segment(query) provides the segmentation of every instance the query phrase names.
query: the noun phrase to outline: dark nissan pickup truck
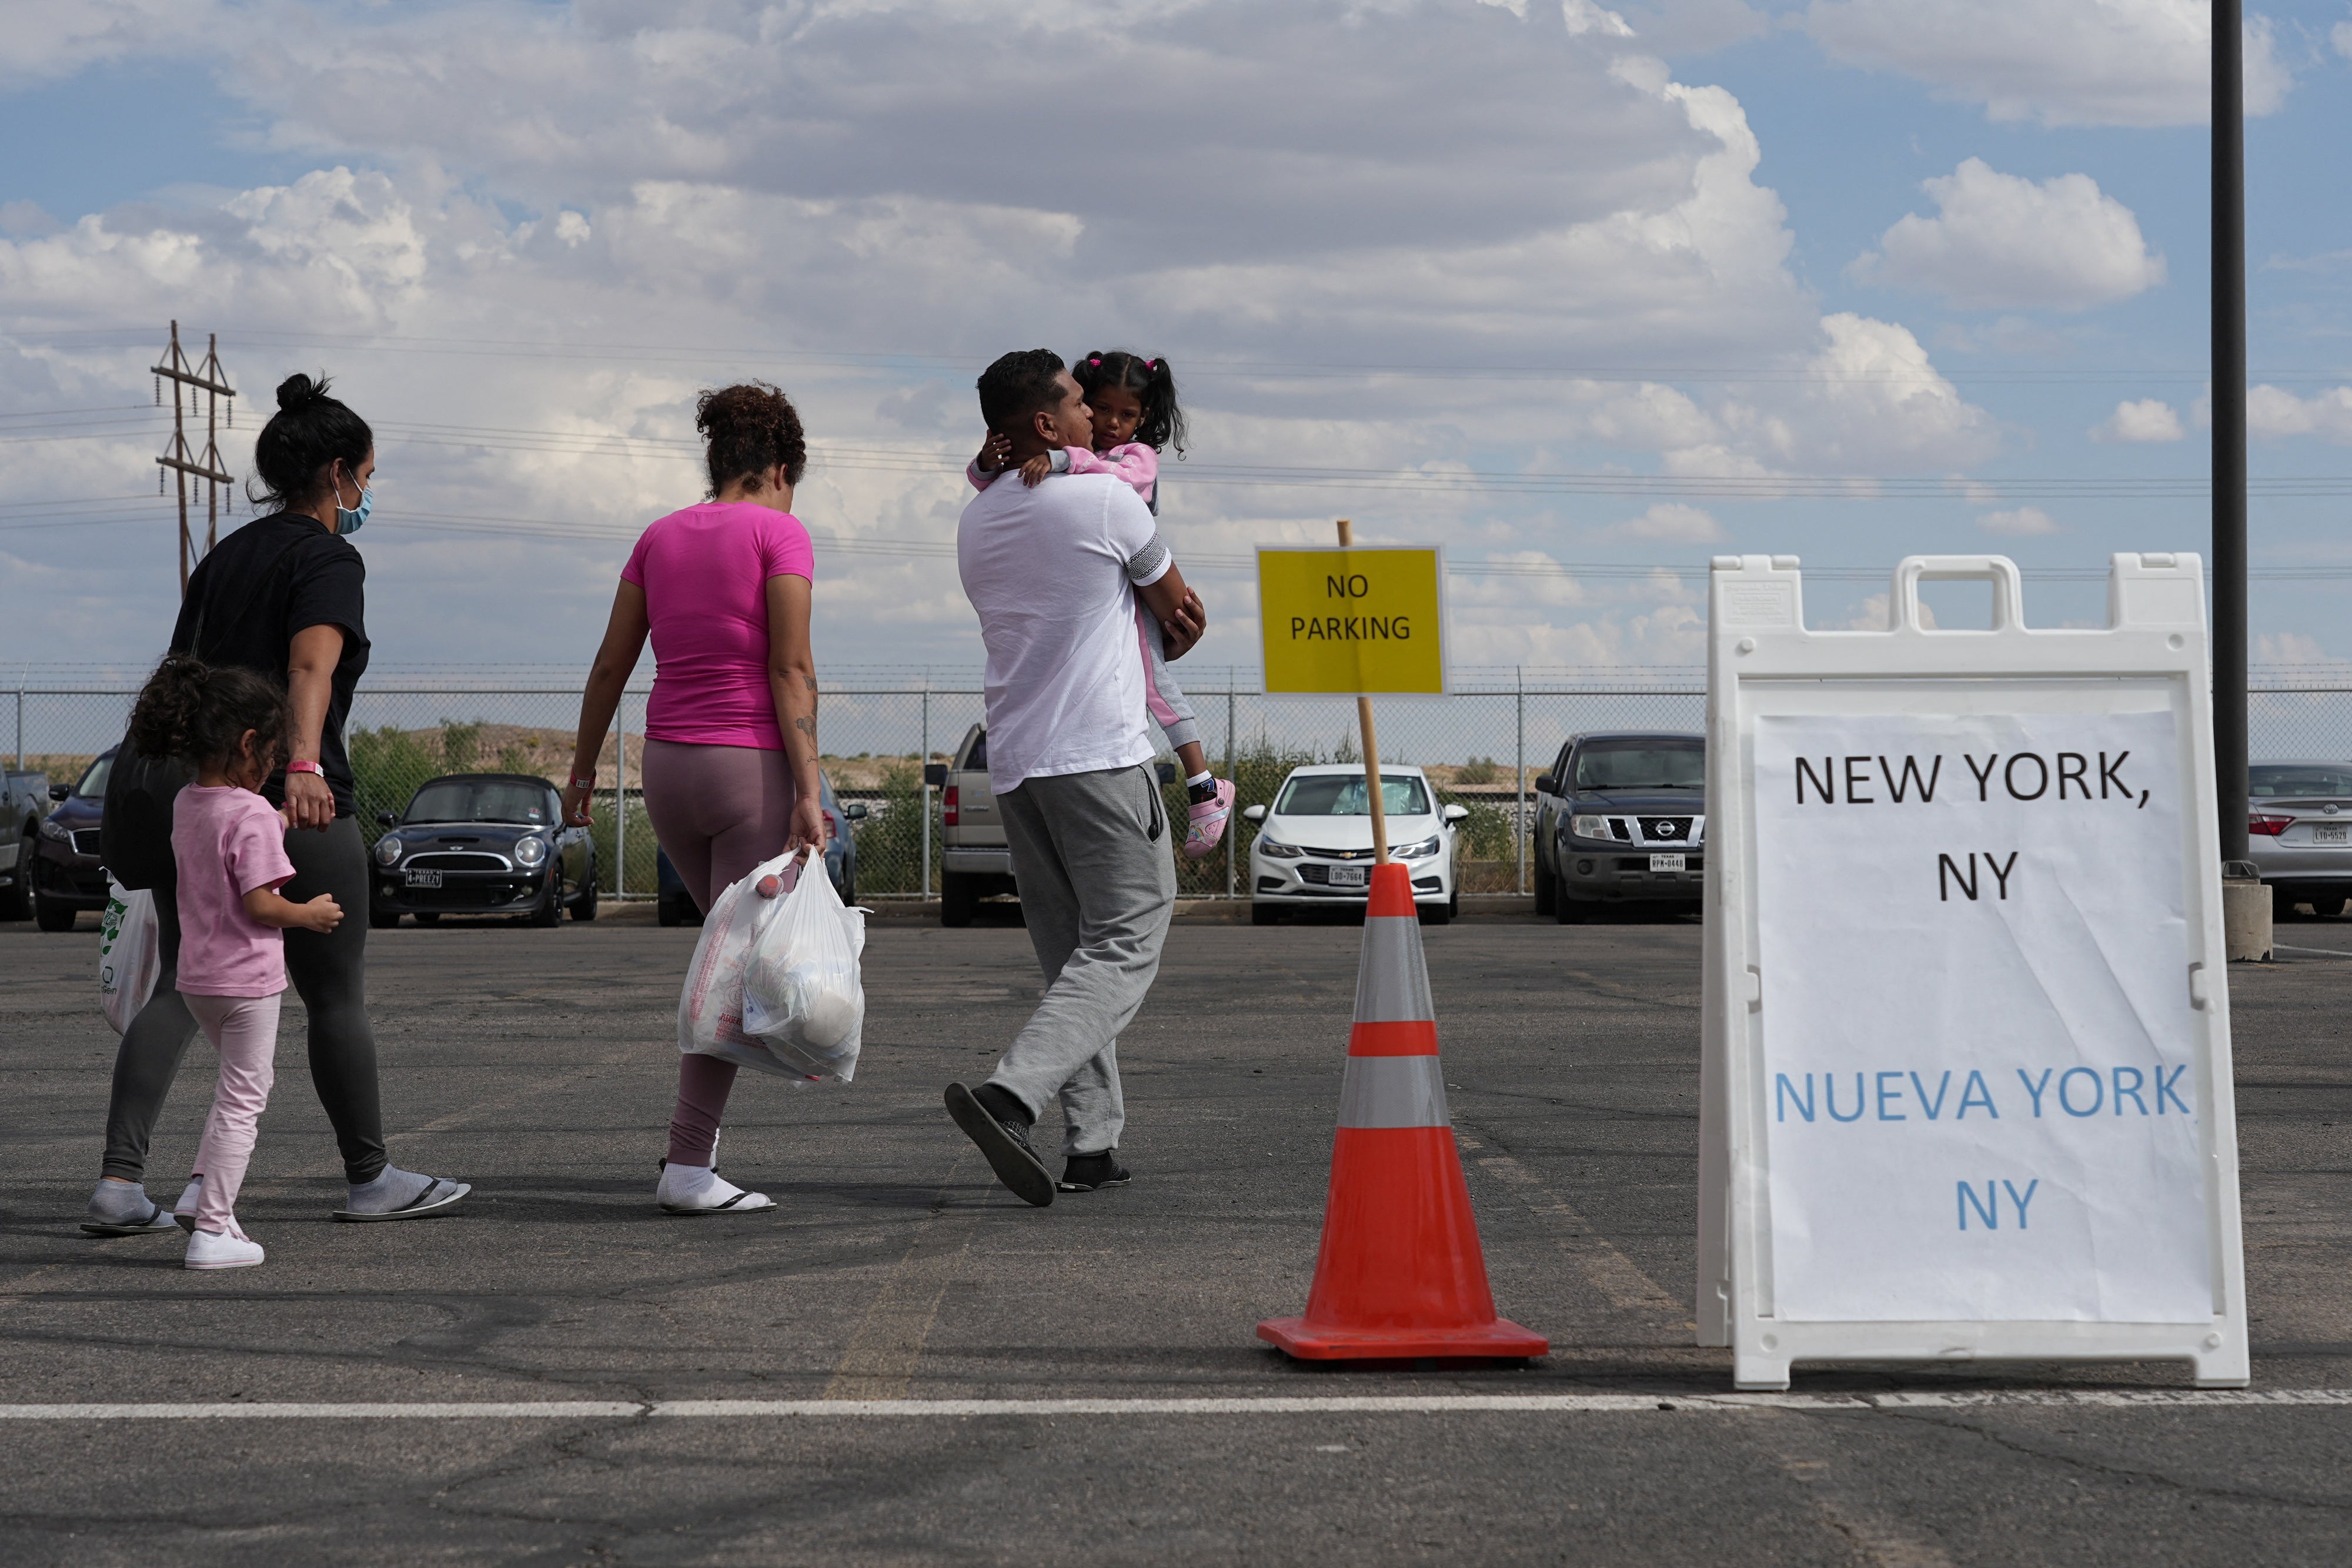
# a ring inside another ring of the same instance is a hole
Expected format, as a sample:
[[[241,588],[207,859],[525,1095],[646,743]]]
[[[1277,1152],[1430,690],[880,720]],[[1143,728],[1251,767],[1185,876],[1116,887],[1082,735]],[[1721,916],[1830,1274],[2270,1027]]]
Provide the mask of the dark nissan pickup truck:
[[[1554,915],[1560,924],[1577,924],[1608,904],[1693,914],[1701,908],[1704,876],[1703,845],[1706,821],[1704,737],[1695,733],[1617,731],[1574,735],[1564,744],[1550,769],[1536,779],[1534,893],[1538,913]]]

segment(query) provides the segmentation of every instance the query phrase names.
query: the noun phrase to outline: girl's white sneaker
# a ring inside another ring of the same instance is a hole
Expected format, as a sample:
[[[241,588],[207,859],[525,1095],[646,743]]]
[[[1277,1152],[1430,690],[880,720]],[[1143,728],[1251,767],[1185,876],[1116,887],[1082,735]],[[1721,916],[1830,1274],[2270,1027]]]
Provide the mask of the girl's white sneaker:
[[[193,1236],[196,1231],[196,1215],[201,1197],[202,1177],[198,1176],[191,1179],[175,1204],[173,1216],[174,1221],[182,1230]]]
[[[257,1266],[265,1260],[265,1249],[239,1231],[219,1232],[196,1229],[191,1233],[186,1251],[184,1267],[193,1270],[221,1270]]]

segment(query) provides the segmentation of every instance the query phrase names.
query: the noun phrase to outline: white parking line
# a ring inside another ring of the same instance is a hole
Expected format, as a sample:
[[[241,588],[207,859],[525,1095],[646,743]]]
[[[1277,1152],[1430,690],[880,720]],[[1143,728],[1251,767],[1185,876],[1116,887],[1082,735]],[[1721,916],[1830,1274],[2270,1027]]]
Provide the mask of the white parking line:
[[[197,1419],[480,1420],[793,1417],[916,1418],[1012,1416],[1568,1414],[1674,1411],[1731,1414],[1758,1409],[1888,1410],[2048,1407],[2135,1408],[2249,1406],[2352,1407],[2352,1388],[2224,1390],[1988,1390],[1855,1394],[1581,1394],[1496,1396],[981,1399],[564,1401],[363,1403],[185,1403],[0,1405],[0,1421],[102,1421]]]
[[[2273,943],[2273,951],[2295,954],[2329,956],[2340,958],[2352,958],[2352,951],[2310,947]]]

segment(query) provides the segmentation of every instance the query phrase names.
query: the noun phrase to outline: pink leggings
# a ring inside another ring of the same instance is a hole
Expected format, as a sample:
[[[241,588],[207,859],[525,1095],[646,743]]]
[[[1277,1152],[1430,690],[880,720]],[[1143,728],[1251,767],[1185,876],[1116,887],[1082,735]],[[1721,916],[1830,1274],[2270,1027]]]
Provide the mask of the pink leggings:
[[[234,1210],[256,1141],[258,1117],[265,1109],[274,1080],[274,1056],[282,993],[255,998],[183,993],[183,998],[216,1050],[220,1060],[217,1085],[193,1168],[204,1176],[195,1220],[200,1229],[224,1234],[236,1231]]]
[[[707,912],[721,892],[784,849],[795,797],[785,754],[780,750],[647,740],[645,744],[642,776],[646,805],[656,835],[688,892]],[[739,1069],[733,1063],[701,1054],[681,1054],[677,1096],[667,1157],[671,1163],[697,1166],[710,1166],[724,1109]]]

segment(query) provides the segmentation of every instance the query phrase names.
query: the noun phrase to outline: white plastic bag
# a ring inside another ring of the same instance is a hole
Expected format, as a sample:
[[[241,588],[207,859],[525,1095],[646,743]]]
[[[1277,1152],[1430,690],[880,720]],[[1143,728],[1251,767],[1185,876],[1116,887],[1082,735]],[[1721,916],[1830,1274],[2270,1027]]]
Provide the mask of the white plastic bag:
[[[856,1026],[824,1059],[807,1058],[796,1048],[772,1049],[768,1040],[746,1029],[746,966],[765,933],[781,923],[793,897],[761,898],[755,888],[765,876],[787,877],[795,857],[782,856],[759,865],[718,895],[706,916],[681,996],[677,1022],[678,1049],[684,1054],[706,1054],[808,1083],[827,1076],[849,1081],[859,1040]],[[851,961],[854,986],[856,955],[863,946],[862,912],[843,910],[820,864],[813,880],[821,883],[836,914],[837,930],[852,931]],[[855,1014],[862,1025],[862,995],[860,991]]]
[[[740,1064],[805,1078],[806,1072],[787,1068],[764,1045],[742,1032],[742,966],[758,926],[775,907],[777,901],[759,899],[754,889],[761,876],[781,873],[790,860],[782,856],[761,865],[719,894],[707,912],[681,996],[677,1023],[678,1047],[682,1054],[709,1054]]]
[[[840,1082],[851,1082],[861,1045],[864,1002],[859,964],[864,940],[864,912],[844,906],[814,847],[810,848],[796,884],[756,933],[743,966],[742,1029],[788,1061],[797,1060]]]
[[[145,890],[129,891],[109,878],[110,900],[101,919],[99,977],[101,1008],[109,1023],[118,1035],[123,1033],[152,995],[160,975],[159,935],[152,892]]]

